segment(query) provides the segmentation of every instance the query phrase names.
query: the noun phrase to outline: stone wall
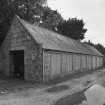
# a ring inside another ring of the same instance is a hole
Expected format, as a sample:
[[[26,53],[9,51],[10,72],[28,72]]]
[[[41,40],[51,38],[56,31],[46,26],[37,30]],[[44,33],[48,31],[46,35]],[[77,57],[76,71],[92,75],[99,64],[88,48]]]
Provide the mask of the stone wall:
[[[30,80],[41,81],[43,77],[43,73],[42,68],[43,68],[42,63],[42,49],[40,45],[36,43],[32,36],[31,35],[30,36],[28,32],[20,22],[17,17],[15,17],[12,24],[10,29],[2,45],[1,50],[2,62],[1,60],[2,66],[0,66],[1,73],[2,71],[5,75],[10,76],[10,69],[11,71],[10,62],[11,62],[10,59],[10,51],[19,50],[24,50],[24,76],[26,80]]]

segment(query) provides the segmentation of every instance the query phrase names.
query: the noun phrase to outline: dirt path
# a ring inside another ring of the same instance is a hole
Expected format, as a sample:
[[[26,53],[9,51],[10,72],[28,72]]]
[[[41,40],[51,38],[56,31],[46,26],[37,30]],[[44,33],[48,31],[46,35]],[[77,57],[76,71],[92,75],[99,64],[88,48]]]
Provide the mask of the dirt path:
[[[39,90],[37,87],[37,89],[33,87],[30,88],[19,92],[19,91],[13,93],[5,94],[0,96],[0,105],[53,105],[55,104],[57,100],[62,99],[60,98],[65,97],[72,94],[83,90],[84,89],[85,89],[91,85],[95,83],[98,83],[103,84],[105,77],[103,72],[102,71],[100,72],[96,71],[96,72],[77,78],[75,78],[71,80],[66,81],[55,85],[51,85],[47,87],[46,86],[42,88],[42,86]],[[62,91],[59,91],[60,90]]]

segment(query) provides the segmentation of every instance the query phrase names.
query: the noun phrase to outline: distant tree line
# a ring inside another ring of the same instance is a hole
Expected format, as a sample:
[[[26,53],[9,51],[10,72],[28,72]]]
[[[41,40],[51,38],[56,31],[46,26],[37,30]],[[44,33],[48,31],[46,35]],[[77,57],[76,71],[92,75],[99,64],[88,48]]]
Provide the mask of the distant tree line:
[[[95,44],[89,40],[88,42],[83,42],[90,45],[97,49],[97,50],[105,56],[105,47],[101,44],[100,43],[96,44]]]

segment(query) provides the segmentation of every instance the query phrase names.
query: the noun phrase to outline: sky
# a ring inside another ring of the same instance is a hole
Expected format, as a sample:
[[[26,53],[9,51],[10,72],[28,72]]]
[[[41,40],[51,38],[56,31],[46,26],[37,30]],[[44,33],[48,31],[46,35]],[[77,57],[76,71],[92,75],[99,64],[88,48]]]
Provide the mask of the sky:
[[[57,11],[62,15],[64,19],[73,18],[83,19],[83,20],[85,24],[84,28],[88,29],[88,30],[85,35],[85,40],[90,40],[94,43],[100,43],[105,46],[105,0],[48,0],[48,6],[55,10],[59,10]]]

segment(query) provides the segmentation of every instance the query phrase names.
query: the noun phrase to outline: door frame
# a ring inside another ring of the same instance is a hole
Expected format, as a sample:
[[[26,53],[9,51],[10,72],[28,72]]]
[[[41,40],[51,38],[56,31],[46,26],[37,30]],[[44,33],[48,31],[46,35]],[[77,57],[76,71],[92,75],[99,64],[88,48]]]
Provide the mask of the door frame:
[[[9,72],[9,76],[13,78],[14,78],[14,63],[13,58],[14,60],[13,55],[14,57],[14,52],[18,51],[16,52],[21,51],[23,51],[23,60],[25,58],[24,54],[25,56],[25,50],[23,49],[19,49],[17,50],[10,50],[9,53],[9,60],[10,64],[9,62],[10,67],[8,68],[10,68]],[[23,79],[25,79],[25,59],[24,62],[24,70]]]

